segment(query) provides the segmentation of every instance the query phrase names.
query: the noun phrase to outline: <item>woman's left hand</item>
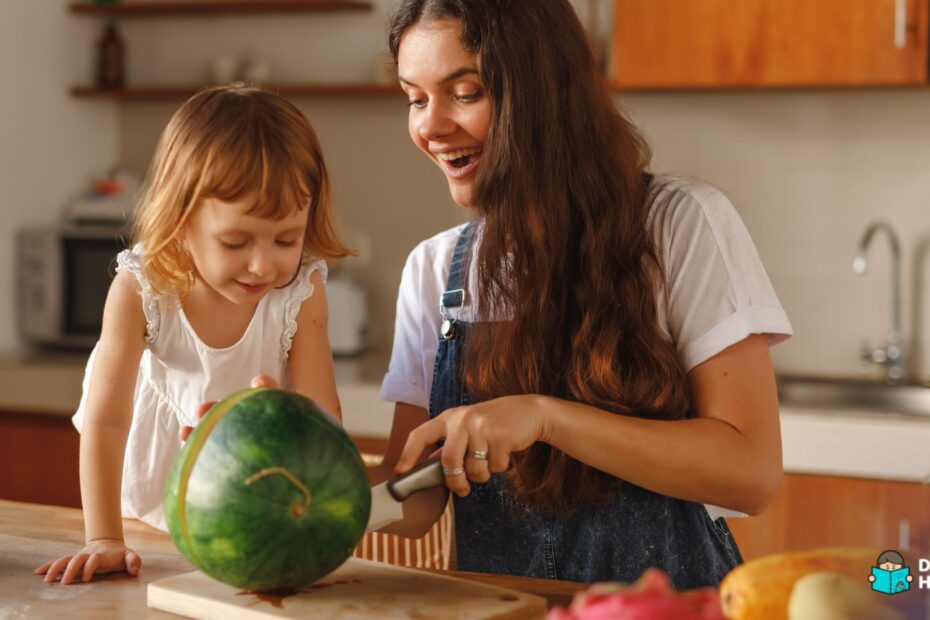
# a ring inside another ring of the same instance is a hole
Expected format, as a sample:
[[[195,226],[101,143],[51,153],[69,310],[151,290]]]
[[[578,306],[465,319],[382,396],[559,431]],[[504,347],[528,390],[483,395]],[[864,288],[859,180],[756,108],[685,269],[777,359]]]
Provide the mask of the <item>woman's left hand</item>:
[[[395,472],[402,473],[413,467],[425,449],[444,439],[441,460],[448,489],[462,497],[470,492],[469,480],[480,483],[487,481],[492,473],[504,472],[510,467],[510,454],[524,450],[536,442],[548,440],[549,430],[546,405],[550,398],[537,395],[515,395],[450,409],[421,425],[410,433],[403,451],[395,467]]]

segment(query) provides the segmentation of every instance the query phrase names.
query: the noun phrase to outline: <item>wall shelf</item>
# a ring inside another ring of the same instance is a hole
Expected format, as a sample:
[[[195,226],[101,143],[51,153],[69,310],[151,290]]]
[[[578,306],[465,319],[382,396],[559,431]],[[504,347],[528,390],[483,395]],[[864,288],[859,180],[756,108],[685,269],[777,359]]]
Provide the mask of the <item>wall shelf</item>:
[[[104,90],[89,86],[76,86],[71,89],[72,96],[77,98],[92,99],[110,99],[122,101],[139,101],[178,100],[185,99],[199,90],[202,85],[132,85],[116,90]],[[398,85],[361,84],[346,83],[348,84],[274,84],[262,85],[262,88],[286,97],[333,97],[356,96],[402,96],[403,92]]]
[[[369,11],[373,8],[370,2],[358,0],[185,0],[167,1],[142,0],[135,2],[96,3],[88,2],[73,2],[68,9],[73,13],[81,15],[115,17],[136,17],[182,15],[211,15],[218,16],[231,14],[313,12],[354,12]]]

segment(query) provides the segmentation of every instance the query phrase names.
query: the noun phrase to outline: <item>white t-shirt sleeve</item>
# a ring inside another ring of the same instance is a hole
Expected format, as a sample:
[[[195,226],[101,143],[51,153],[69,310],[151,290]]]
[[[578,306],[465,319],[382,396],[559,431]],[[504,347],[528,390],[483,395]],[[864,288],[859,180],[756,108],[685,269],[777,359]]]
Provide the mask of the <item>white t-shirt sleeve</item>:
[[[437,334],[429,334],[430,340],[426,340],[427,335],[423,333],[424,294],[421,289],[423,284],[423,269],[419,262],[423,260],[418,247],[409,255],[403,270],[398,294],[392,353],[388,371],[383,381],[381,389],[381,397],[383,401],[407,403],[428,409],[430,378],[425,376],[425,357],[429,357],[429,350],[432,349],[432,358],[435,358]]]
[[[667,279],[664,300],[660,295],[660,306],[664,303],[668,330],[686,372],[751,334],[768,334],[770,345],[780,342],[792,335],[792,328],[766,273],[749,233],[732,204],[722,192],[710,186],[683,183],[676,180],[659,186],[655,191],[652,214],[658,243],[663,255]]]

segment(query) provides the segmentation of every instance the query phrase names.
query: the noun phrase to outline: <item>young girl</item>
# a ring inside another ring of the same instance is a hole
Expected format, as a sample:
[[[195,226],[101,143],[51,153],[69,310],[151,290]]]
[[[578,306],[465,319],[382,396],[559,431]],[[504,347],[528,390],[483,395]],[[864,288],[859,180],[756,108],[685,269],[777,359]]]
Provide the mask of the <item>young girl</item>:
[[[728,510],[756,515],[773,499],[781,476],[781,455],[777,398],[768,347],[792,332],[744,225],[725,196],[707,185],[648,174],[649,150],[635,128],[618,111],[592,57],[583,30],[567,0],[403,0],[391,24],[390,44],[409,103],[408,128],[413,142],[444,174],[453,200],[472,211],[474,221],[424,241],[410,254],[401,279],[392,358],[382,389],[383,399],[396,402],[394,426],[378,479],[408,469],[440,445],[447,486],[454,492],[457,569],[583,581],[635,581],[647,567],[661,567],[679,589],[715,584],[742,559],[722,516]],[[442,511],[442,493],[411,498],[393,532],[415,536]]]
[[[35,570],[53,582],[61,572],[63,585],[79,577],[88,582],[94,574],[125,570],[137,576],[142,559],[124,544],[121,517],[134,517],[162,530],[167,529],[161,505],[165,479],[182,444],[178,430],[195,422],[194,413],[201,402],[218,400],[249,384],[254,375],[263,375],[306,395],[341,420],[327,333],[326,260],[347,256],[331,225],[328,177],[316,135],[304,116],[283,98],[252,88],[232,86],[203,90],[181,106],[162,135],[134,220],[135,246],[117,256],[117,273],[107,297],[100,339],[88,362],[83,397],[73,422],[81,432],[80,467],[86,546],[75,554],[61,557]]]

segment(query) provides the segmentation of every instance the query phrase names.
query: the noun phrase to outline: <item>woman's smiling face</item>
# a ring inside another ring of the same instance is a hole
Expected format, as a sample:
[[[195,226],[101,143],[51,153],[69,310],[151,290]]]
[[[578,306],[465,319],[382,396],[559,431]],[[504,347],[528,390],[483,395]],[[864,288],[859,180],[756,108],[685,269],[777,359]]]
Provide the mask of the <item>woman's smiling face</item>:
[[[453,19],[419,21],[410,27],[402,37],[398,51],[398,67],[400,83],[409,99],[408,129],[413,142],[445,172],[453,200],[461,206],[470,207],[475,205],[475,186],[476,170],[480,163],[491,120],[491,105],[480,79],[477,56],[465,49],[460,38],[460,23]]]

